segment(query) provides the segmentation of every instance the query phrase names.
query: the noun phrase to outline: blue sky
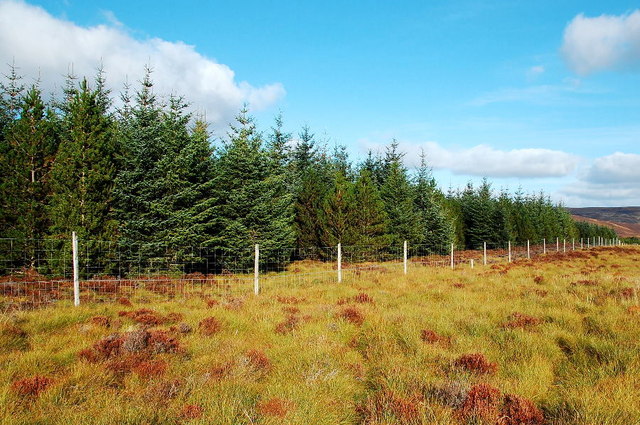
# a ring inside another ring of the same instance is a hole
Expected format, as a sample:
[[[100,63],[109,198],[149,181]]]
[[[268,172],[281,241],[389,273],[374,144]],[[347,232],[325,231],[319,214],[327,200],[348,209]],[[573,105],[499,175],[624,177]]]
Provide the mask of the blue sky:
[[[400,142],[408,167],[415,166],[419,152],[424,149],[443,190],[488,176],[496,188],[543,190],[570,206],[640,205],[640,13],[637,2],[625,1],[526,1],[266,2],[262,1],[220,2],[116,1],[97,3],[76,0],[23,2],[0,0],[0,58],[6,63],[14,62],[26,76],[40,74],[44,87],[52,86],[72,63],[77,74],[91,74],[101,60],[114,87],[139,80],[144,63],[152,63],[159,91],[182,93],[210,118],[218,135],[244,101],[249,103],[262,128],[269,127],[276,112],[283,111],[286,126],[295,133],[306,123],[319,137],[347,146],[354,159],[362,158],[369,149],[380,149],[393,138]]]

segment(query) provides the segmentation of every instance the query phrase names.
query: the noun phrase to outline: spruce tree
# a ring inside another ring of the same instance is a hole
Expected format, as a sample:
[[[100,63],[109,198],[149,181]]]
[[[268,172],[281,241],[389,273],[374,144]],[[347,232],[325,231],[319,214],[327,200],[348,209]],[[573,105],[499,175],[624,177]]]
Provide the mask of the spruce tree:
[[[9,235],[9,230],[15,226],[15,222],[17,218],[11,211],[10,201],[13,196],[14,185],[12,183],[15,177],[9,171],[12,167],[11,159],[14,154],[8,139],[9,131],[19,117],[20,102],[25,87],[20,83],[21,77],[17,74],[15,66],[10,66],[10,73],[6,76],[7,81],[0,82],[0,167],[3,171],[0,175],[0,236],[5,237]]]
[[[278,262],[282,252],[291,249],[295,237],[291,225],[293,220],[292,197],[286,190],[285,183],[281,175],[271,174],[266,152],[262,148],[262,140],[246,108],[242,109],[229,133],[229,139],[222,147],[218,161],[218,173],[215,180],[215,196],[219,206],[216,226],[217,230],[214,242],[226,255],[240,257],[240,267],[248,267],[251,263],[253,244],[261,244],[261,256],[266,263]],[[221,266],[228,267],[228,263]]]
[[[202,119],[196,119],[189,131],[189,114],[182,112],[186,105],[178,98],[173,98],[170,112],[165,119],[165,126],[173,129],[166,133],[173,136],[169,142],[171,150],[166,167],[173,176],[171,187],[167,189],[166,207],[168,212],[165,224],[166,230],[159,237],[171,246],[177,262],[199,262],[199,248],[207,243],[214,235],[214,224],[216,211],[214,193],[215,162],[207,125]]]
[[[494,246],[494,233],[492,225],[493,212],[491,194],[486,180],[481,188],[476,191],[471,183],[468,183],[460,197],[460,205],[462,217],[464,225],[464,237],[467,249],[480,249],[485,241],[490,246]]]
[[[147,69],[141,87],[136,94],[133,105],[122,108],[119,125],[119,134],[122,144],[123,154],[120,160],[121,168],[116,179],[114,191],[117,208],[117,217],[120,223],[121,245],[142,260],[165,255],[165,247],[158,235],[163,232],[168,213],[164,200],[172,177],[162,165],[166,164],[170,151],[167,145],[163,125],[163,111],[155,96],[150,75],[151,71]]]
[[[118,149],[113,130],[113,121],[108,111],[109,104],[103,100],[106,95],[102,86],[91,89],[85,78],[68,98],[62,123],[61,141],[52,171],[52,192],[50,210],[52,236],[67,237],[74,230],[81,239],[92,239],[104,241],[115,239],[117,227],[113,213],[113,184],[116,173],[115,159]]]
[[[388,222],[383,203],[379,191],[368,170],[363,168],[361,169],[353,188],[351,215],[351,226],[349,231],[350,235],[348,238],[354,245],[358,245],[366,247],[371,247],[375,250],[381,249],[387,246],[389,242],[387,235]]]
[[[384,182],[380,190],[381,196],[385,206],[385,210],[388,220],[389,243],[394,247],[401,246],[405,240],[413,244],[418,244],[424,231],[422,222],[420,222],[414,200],[414,192],[411,187],[407,175],[406,170],[402,164],[402,155],[397,152],[397,144],[393,144],[388,148],[384,163]]]
[[[427,166],[426,159],[423,152],[421,156],[421,163],[416,175],[414,190],[415,191],[414,200],[423,231],[419,243],[432,252],[436,252],[444,247],[448,247],[453,240],[453,226],[443,209],[442,204],[444,197],[437,187],[436,182],[432,175],[429,167]]]
[[[333,186],[327,196],[324,203],[323,210],[325,219],[324,242],[325,246],[334,246],[341,242],[344,245],[352,245],[355,241],[349,238],[352,225],[351,221],[354,204],[351,184],[342,172],[337,172],[334,179]]]
[[[298,248],[322,247],[326,242],[326,218],[324,214],[324,208],[326,200],[330,192],[330,186],[326,183],[330,177],[321,166],[317,165],[308,168],[302,176],[301,180],[300,187],[297,191],[295,201],[295,215],[294,224],[296,239],[296,244]]]
[[[58,145],[55,129],[57,122],[53,113],[43,102],[38,86],[34,85],[20,98],[18,116],[5,131],[3,162],[5,177],[3,184],[3,193],[6,197],[3,202],[6,208],[4,212],[6,223],[3,236],[22,239],[28,241],[24,247],[26,266],[31,267],[36,264],[36,239],[45,238],[49,225],[46,209],[50,192],[50,172]]]

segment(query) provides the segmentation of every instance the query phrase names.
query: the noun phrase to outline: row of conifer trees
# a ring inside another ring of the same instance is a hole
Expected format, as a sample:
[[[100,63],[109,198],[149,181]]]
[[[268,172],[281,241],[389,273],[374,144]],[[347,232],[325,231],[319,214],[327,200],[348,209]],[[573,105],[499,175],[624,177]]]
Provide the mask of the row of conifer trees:
[[[62,93],[45,97],[37,84],[25,87],[13,68],[1,85],[0,116],[0,237],[26,241],[48,238],[66,240],[74,230],[85,243],[87,258],[98,263],[111,261],[95,241],[105,241],[124,249],[136,248],[138,257],[152,258],[170,254],[177,262],[195,247],[204,247],[230,257],[248,255],[253,244],[260,244],[263,259],[284,262],[295,259],[296,248],[331,246],[365,246],[380,250],[407,242],[435,252],[455,243],[460,247],[477,248],[485,242],[495,246],[515,241],[601,236],[616,237],[610,229],[575,223],[565,209],[552,203],[546,195],[494,194],[486,179],[478,188],[471,185],[444,194],[438,187],[424,156],[417,170],[408,170],[394,141],[380,154],[371,153],[360,163],[351,162],[343,145],[330,148],[305,126],[296,136],[285,131],[280,115],[268,131],[260,131],[245,107],[239,113],[225,135],[213,139],[204,119],[190,113],[187,101],[180,96],[158,97],[154,91],[150,70],[133,93],[126,88],[115,103],[101,72],[92,81],[68,77]],[[35,259],[34,247],[24,242],[23,266],[30,267]]]

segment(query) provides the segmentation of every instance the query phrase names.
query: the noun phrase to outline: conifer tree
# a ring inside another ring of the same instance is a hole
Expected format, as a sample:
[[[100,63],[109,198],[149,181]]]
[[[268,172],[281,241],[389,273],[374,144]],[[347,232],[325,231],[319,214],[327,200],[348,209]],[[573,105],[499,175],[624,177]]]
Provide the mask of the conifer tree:
[[[53,236],[67,237],[74,230],[81,239],[112,240],[116,237],[117,226],[113,214],[113,183],[116,173],[115,157],[118,149],[113,130],[113,122],[108,111],[109,104],[104,99],[107,95],[100,84],[94,90],[90,88],[85,78],[70,94],[65,107],[65,115],[62,121],[61,141],[52,172],[52,190],[51,203],[49,211],[51,219],[51,232]]]
[[[49,223],[46,208],[50,191],[50,173],[58,143],[56,132],[57,119],[51,108],[47,107],[42,100],[39,88],[36,84],[24,93],[13,106],[17,106],[15,118],[8,126],[5,133],[5,151],[3,169],[5,176],[3,183],[3,200],[6,206],[2,214],[5,223],[3,237],[18,238],[14,243],[14,249],[21,251],[22,257],[14,266],[33,268],[37,266],[40,273],[50,272],[46,261],[42,261],[38,246],[45,243],[39,240],[46,237]],[[45,249],[54,249],[51,245]]]
[[[367,170],[372,180],[376,186],[380,189],[384,183],[385,178],[384,173],[384,165],[381,157],[369,150],[366,158],[362,164],[361,169]]]
[[[348,238],[353,244],[368,247],[372,247],[376,250],[386,247],[388,243],[387,230],[388,224],[383,202],[378,189],[372,179],[369,171],[365,168],[361,169],[353,188],[350,237]]]
[[[299,135],[298,141],[291,153],[292,158],[291,161],[297,181],[301,182],[304,177],[305,172],[311,167],[317,164],[318,147],[317,147],[314,134],[310,131],[309,127],[305,125]]]
[[[121,160],[121,169],[117,177],[114,191],[117,205],[117,217],[120,223],[121,245],[128,249],[139,250],[139,255],[144,259],[165,254],[165,248],[158,235],[163,231],[168,212],[163,202],[170,184],[166,168],[161,166],[165,164],[170,153],[163,130],[163,111],[153,92],[153,83],[150,76],[151,72],[148,68],[140,88],[137,92],[132,106],[127,106],[121,110],[119,133],[122,142],[123,154]]]
[[[438,189],[436,183],[426,162],[424,152],[421,156],[421,161],[420,166],[417,171],[414,189],[415,193],[414,200],[418,213],[422,228],[424,232],[421,236],[419,243],[426,246],[426,248],[435,251],[444,247],[448,247],[453,240],[453,227],[445,213],[441,204],[444,198]]]
[[[350,245],[355,242],[348,237],[352,235],[351,228],[352,210],[354,206],[352,189],[351,184],[342,172],[338,172],[334,178],[333,186],[325,200],[323,209],[325,218],[324,239],[325,246],[334,246],[341,242],[344,245]]]
[[[228,140],[222,148],[218,162],[218,173],[215,180],[216,198],[219,206],[216,226],[217,230],[214,242],[223,252],[237,256],[243,254],[242,265],[248,267],[251,263],[252,248],[254,244],[261,244],[261,255],[265,262],[277,261],[282,251],[291,248],[294,240],[291,224],[293,218],[292,197],[287,191],[282,176],[270,173],[266,152],[262,148],[262,141],[253,121],[245,107],[236,118],[236,124],[232,125]]]
[[[5,168],[6,178],[3,182],[3,191],[6,196],[4,203],[6,207],[7,226],[3,237],[13,237],[32,241],[46,236],[49,224],[46,207],[50,191],[50,173],[58,143],[56,135],[56,120],[54,114],[43,102],[39,88],[36,84],[28,90],[20,100],[18,116],[5,132],[5,142],[3,160]],[[28,267],[35,265],[35,247],[33,242],[24,247]]]
[[[295,201],[295,216],[294,225],[296,237],[296,244],[298,248],[320,247],[325,245],[326,241],[326,218],[324,214],[324,208],[327,196],[329,196],[330,188],[326,181],[330,178],[321,166],[316,165],[308,168],[302,176],[300,187],[297,193]]]
[[[290,144],[292,139],[291,134],[286,132],[283,127],[283,118],[281,112],[275,117],[274,126],[271,127],[271,133],[266,144],[269,159],[273,168],[279,173],[283,173],[288,164],[291,149]]]
[[[7,82],[0,82],[0,167],[3,171],[0,175],[0,235],[8,236],[8,231],[15,226],[16,217],[12,210],[10,203],[15,187],[14,177],[10,172],[12,165],[11,159],[14,155],[11,148],[8,138],[10,129],[19,117],[19,111],[21,98],[24,91],[24,86],[20,83],[21,77],[17,74],[15,66],[11,66],[9,74],[7,76]]]
[[[179,132],[179,138],[184,141],[177,145],[172,165],[175,175],[175,191],[171,194],[169,207],[170,211],[167,222],[168,232],[166,239],[169,244],[174,247],[178,259],[183,260],[186,255],[192,255],[196,247],[207,245],[209,240],[214,236],[214,224],[216,214],[214,182],[216,165],[213,156],[214,152],[210,142],[207,123],[200,119],[196,119],[190,132],[186,133]],[[187,128],[187,120],[179,120],[185,128]],[[191,258],[194,262],[200,259]]]
[[[490,246],[494,244],[494,234],[491,222],[493,213],[490,189],[486,180],[483,185],[476,191],[471,183],[468,183],[465,189],[460,196],[460,205],[463,223],[464,223],[464,237],[467,249],[478,249],[483,246],[483,242],[487,242]]]
[[[388,220],[389,243],[393,246],[401,246],[405,239],[411,243],[419,243],[424,232],[423,223],[420,222],[414,200],[414,194],[407,177],[406,170],[402,164],[402,155],[397,152],[397,145],[395,141],[388,149],[384,161],[384,182],[380,190],[381,196],[385,206],[385,210]]]

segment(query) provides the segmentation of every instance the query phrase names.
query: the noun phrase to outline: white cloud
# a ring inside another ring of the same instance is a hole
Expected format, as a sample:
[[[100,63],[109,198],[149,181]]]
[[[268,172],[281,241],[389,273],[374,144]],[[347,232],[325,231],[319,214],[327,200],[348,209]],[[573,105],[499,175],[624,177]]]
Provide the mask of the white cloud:
[[[586,173],[586,180],[593,183],[632,183],[640,188],[640,155],[636,154],[631,154],[616,152],[616,153],[596,159]]]
[[[470,148],[458,149],[448,149],[435,142],[427,142],[423,143],[400,143],[400,150],[407,153],[405,157],[405,164],[409,167],[414,167],[419,164],[421,151],[425,152],[428,164],[435,169],[444,169],[458,175],[506,178],[533,178],[564,177],[574,172],[580,160],[577,156],[561,151],[533,148],[515,149],[507,151],[496,149],[486,145],[478,145]],[[369,144],[368,149],[380,150],[381,146]]]
[[[632,13],[623,15],[603,15],[592,18],[586,17],[582,14],[575,17],[565,28],[562,52],[570,67],[580,74],[587,74],[598,71],[614,69],[623,69],[640,65],[640,9]]]
[[[640,205],[640,155],[617,152],[613,154],[597,158],[583,170],[579,174],[578,180],[567,185],[560,190],[559,195],[565,200],[567,205],[578,206],[625,206]]]
[[[4,64],[15,63],[21,74],[31,78],[40,77],[43,91],[54,91],[56,84],[60,85],[72,64],[75,75],[93,77],[101,63],[105,71],[109,87],[118,94],[126,81],[134,85],[142,78],[145,65],[150,64],[154,72],[152,76],[158,93],[183,95],[199,110],[205,109],[209,120],[220,126],[226,125],[245,101],[255,110],[267,107],[282,97],[285,92],[283,86],[278,83],[257,87],[243,81],[237,82],[232,69],[198,53],[193,46],[180,42],[172,42],[156,38],[139,40],[130,36],[112,13],[102,12],[111,25],[84,27],[52,16],[41,8],[12,0],[0,1],[0,61]]]
[[[611,184],[595,184],[582,181],[577,181],[564,187],[555,195],[560,198],[565,205],[573,207],[604,206],[636,206],[640,205],[640,187],[636,184],[613,185]]]

